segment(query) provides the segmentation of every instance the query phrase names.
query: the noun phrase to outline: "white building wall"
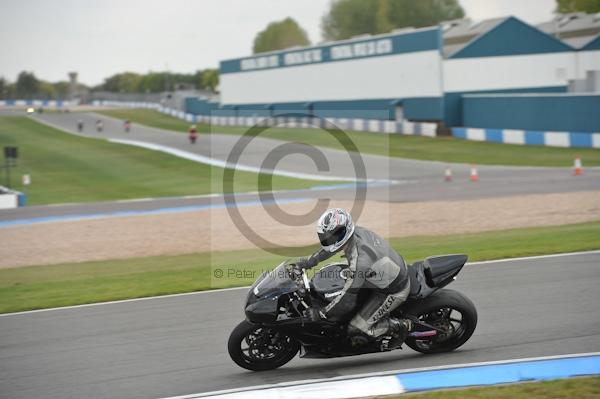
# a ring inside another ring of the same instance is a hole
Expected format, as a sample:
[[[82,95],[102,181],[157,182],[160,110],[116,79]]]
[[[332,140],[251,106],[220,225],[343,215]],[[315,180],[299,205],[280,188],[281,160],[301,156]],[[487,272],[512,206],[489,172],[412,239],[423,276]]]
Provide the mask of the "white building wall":
[[[417,97],[438,97],[442,95],[441,68],[441,57],[438,51],[433,50],[332,62],[328,62],[298,66],[236,73],[225,73],[220,75],[221,103],[226,104],[239,104],[342,100],[352,100]]]
[[[577,59],[578,79],[585,79],[587,71],[600,70],[600,50],[596,50],[594,51],[581,51],[577,53]]]
[[[568,79],[574,79],[576,75],[576,57],[574,52],[567,52],[563,53],[554,53],[527,55],[467,58],[453,59],[444,60],[443,68],[444,74],[444,92],[460,92],[488,90],[520,89],[518,88],[568,86]]]

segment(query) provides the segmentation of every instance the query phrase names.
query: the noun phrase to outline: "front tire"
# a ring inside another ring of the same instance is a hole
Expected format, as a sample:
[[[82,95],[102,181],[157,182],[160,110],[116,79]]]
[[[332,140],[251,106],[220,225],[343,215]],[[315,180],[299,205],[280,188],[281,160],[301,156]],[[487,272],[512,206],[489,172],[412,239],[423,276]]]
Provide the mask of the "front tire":
[[[300,343],[287,335],[274,329],[258,325],[252,324],[246,321],[242,321],[232,332],[229,338],[228,345],[228,351],[232,360],[241,367],[253,371],[258,371],[271,370],[282,366],[290,361],[298,352],[300,348]]]
[[[437,327],[443,328],[449,332],[430,340],[419,340],[409,336],[404,343],[414,350],[426,354],[449,352],[454,350],[466,343],[475,330],[478,318],[476,309],[471,300],[459,292],[453,290],[445,289],[437,292],[405,310],[406,313]]]

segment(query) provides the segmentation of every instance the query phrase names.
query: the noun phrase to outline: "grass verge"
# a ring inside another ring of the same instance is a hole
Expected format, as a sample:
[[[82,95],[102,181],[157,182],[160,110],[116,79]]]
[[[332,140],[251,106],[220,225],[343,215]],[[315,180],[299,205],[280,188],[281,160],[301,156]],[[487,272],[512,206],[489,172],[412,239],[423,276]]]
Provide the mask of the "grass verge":
[[[75,136],[36,122],[26,117],[0,117],[0,143],[19,147],[18,167],[11,169],[13,188],[27,193],[29,205],[74,202],[98,201],[139,198],[207,194],[222,191],[223,169],[178,158],[164,153],[112,143],[102,140]],[[234,186],[236,191],[256,191],[259,187],[257,174],[246,172],[236,172]],[[297,189],[315,186],[319,182],[273,176],[273,189]],[[22,174],[31,174],[32,185],[25,187],[20,183]]]
[[[419,136],[389,135],[350,131],[346,133],[362,153],[426,160],[432,160],[446,162],[500,165],[535,166],[551,166],[572,167],[574,156],[581,155],[585,166],[600,166],[600,151],[596,149],[572,148],[564,148],[518,145],[462,140],[451,137],[430,138]],[[164,129],[186,132],[189,127],[189,123],[153,110],[143,109],[100,110],[100,113],[120,119],[129,119],[133,122]],[[319,129],[285,128],[271,128],[261,133],[261,137],[266,137],[289,141],[297,141],[316,146],[344,149],[336,137],[324,133]],[[241,135],[248,130],[244,127],[215,126],[199,125],[200,132],[212,132]]]
[[[97,302],[249,285],[264,271],[278,264],[284,258],[259,250],[245,250],[172,256],[165,256],[66,264],[12,268],[0,270],[0,313],[64,306]],[[410,262],[433,255],[447,253],[468,253],[471,261],[600,249],[600,222],[587,223],[559,226],[508,230],[447,236],[423,236],[396,238],[390,240],[393,246]],[[292,248],[294,256],[306,255],[316,247]]]
[[[574,398],[581,399],[595,399],[600,397],[600,377],[594,376],[595,377],[576,378],[537,382],[531,382],[499,386],[437,391],[436,392],[418,393],[409,396],[421,399],[462,399],[466,398],[473,399],[519,399],[523,398],[534,399],[570,399]],[[407,397],[403,396],[393,397],[398,399]],[[385,398],[392,399],[392,397]]]

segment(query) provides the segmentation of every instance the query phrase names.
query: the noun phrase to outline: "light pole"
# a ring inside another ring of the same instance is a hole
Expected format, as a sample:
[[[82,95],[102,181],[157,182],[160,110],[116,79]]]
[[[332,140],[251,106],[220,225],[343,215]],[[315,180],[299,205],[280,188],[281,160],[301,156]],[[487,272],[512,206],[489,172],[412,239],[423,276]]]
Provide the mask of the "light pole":
[[[17,166],[18,148],[13,146],[4,146],[4,157],[5,161],[3,167],[5,170],[6,187],[11,188],[11,178],[10,169]]]

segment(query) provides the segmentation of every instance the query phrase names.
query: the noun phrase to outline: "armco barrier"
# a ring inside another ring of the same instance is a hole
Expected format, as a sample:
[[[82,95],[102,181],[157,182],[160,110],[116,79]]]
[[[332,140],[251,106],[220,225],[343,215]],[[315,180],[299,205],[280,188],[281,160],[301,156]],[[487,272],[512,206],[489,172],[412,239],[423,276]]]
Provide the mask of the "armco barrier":
[[[274,118],[238,116],[210,116],[189,114],[182,111],[164,107],[155,103],[109,101],[94,101],[93,104],[99,106],[105,106],[152,109],[192,123],[208,123],[212,125],[233,126],[243,126],[266,125],[282,127],[327,128],[328,122],[342,129],[380,133],[394,134],[417,135],[432,137],[436,136],[437,127],[436,123],[421,123],[406,121],[401,122],[384,120],[339,118],[319,118],[274,116]]]
[[[493,385],[531,381],[539,381],[574,377],[600,375],[600,353],[591,353],[528,359],[523,359],[452,366],[370,374],[284,383],[173,397],[169,399],[192,399],[199,398],[230,399],[255,398],[253,397],[288,399],[335,398],[341,399],[390,395],[438,389]]]
[[[540,131],[532,131],[509,129],[498,129],[466,128],[452,128],[452,135],[458,138],[477,141],[486,141],[502,143],[526,145],[536,145],[560,147],[600,148],[600,133],[562,132]]]

